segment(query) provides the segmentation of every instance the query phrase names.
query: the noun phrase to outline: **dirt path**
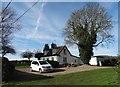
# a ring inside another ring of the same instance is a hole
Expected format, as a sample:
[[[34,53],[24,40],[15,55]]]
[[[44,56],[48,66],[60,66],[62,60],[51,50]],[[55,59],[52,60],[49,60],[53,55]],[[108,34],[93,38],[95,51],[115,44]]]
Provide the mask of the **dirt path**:
[[[65,74],[77,72],[86,71],[97,69],[106,68],[112,68],[110,67],[106,67],[94,66],[83,65],[75,67],[70,67],[58,68],[53,71],[55,72],[47,73],[41,73],[41,74],[38,72],[30,72],[30,68],[17,68],[18,71],[20,71],[33,74],[40,75],[51,76],[61,74]]]

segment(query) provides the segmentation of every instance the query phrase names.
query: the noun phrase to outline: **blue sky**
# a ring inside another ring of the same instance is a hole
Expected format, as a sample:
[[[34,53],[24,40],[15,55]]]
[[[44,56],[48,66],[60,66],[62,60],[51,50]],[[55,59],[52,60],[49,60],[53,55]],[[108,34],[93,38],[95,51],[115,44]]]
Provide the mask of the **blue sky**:
[[[22,28],[19,32],[15,32],[14,37],[12,41],[12,43],[14,46],[17,52],[17,54],[15,55],[6,55],[11,59],[23,59],[20,57],[20,53],[25,51],[26,50],[32,50],[30,51],[39,50],[43,51],[44,44],[48,43],[49,45],[53,42],[57,44],[59,46],[64,45],[64,37],[62,34],[62,32],[66,25],[68,20],[69,19],[72,12],[81,8],[87,3],[84,2],[40,2],[37,4],[23,16],[20,20],[20,21]],[[118,11],[117,2],[102,2],[104,3],[99,3],[106,8],[107,8],[108,12],[113,18],[114,23],[113,24],[112,34],[114,35],[114,42],[108,46],[108,45],[103,46],[105,47],[100,46],[96,48],[94,48],[94,55],[112,55],[114,56],[118,54]],[[25,11],[33,5],[35,3],[29,2],[14,2],[9,6],[12,8],[16,11],[18,17]],[[79,54],[77,47],[78,46],[69,46],[68,48],[72,54],[78,56]],[[5,5],[6,5],[6,3],[2,4]]]

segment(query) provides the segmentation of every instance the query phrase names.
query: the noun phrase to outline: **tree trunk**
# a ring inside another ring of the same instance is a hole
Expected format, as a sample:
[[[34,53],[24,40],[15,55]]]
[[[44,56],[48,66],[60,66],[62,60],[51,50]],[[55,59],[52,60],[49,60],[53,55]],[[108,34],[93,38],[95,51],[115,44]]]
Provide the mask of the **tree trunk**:
[[[3,54],[2,52],[2,58],[6,55],[5,51]]]
[[[89,59],[90,61],[92,54],[93,56],[93,46],[89,45],[82,47],[78,47],[80,55],[80,56],[82,60],[85,64],[89,64]]]
[[[28,59],[30,63],[30,58],[28,58]]]

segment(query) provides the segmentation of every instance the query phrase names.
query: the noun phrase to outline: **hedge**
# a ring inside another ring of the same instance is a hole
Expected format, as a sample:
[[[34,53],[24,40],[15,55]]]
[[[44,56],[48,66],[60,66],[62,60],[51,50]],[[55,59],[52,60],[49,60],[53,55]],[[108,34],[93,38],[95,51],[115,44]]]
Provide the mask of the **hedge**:
[[[15,66],[12,64],[10,62],[6,57],[3,57],[2,60],[2,81],[5,82],[12,79],[15,69]]]

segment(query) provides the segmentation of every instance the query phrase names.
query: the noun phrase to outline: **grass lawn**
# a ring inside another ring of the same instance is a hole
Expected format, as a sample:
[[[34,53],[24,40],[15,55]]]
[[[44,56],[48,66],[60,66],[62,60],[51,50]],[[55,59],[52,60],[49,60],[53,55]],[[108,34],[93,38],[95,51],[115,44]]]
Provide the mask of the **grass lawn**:
[[[24,63],[22,64],[15,64],[15,67],[18,68],[26,68],[30,66],[30,64]]]
[[[75,73],[60,75],[53,76],[53,78],[40,79],[24,81],[9,82],[4,85],[117,85],[117,78],[118,76],[116,72],[111,68],[107,68],[105,69],[99,69],[88,71],[79,72]]]

